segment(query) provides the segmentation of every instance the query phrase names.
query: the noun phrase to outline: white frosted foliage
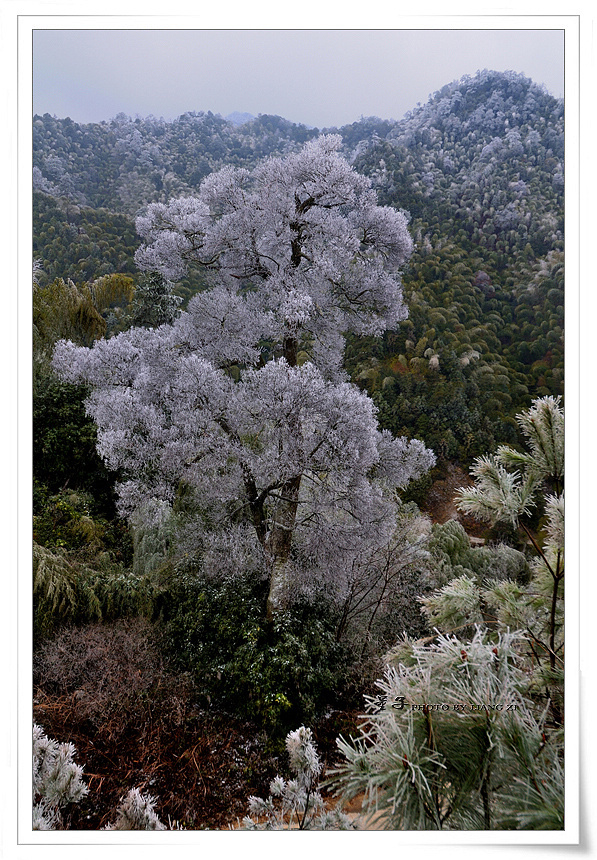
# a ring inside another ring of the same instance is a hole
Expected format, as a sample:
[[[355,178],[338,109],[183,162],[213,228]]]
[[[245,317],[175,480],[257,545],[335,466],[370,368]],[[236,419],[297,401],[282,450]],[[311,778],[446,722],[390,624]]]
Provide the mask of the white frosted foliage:
[[[32,830],[52,830],[61,828],[61,809],[69,804],[79,802],[89,791],[83,780],[83,768],[74,762],[75,748],[71,743],[60,743],[46,736],[40,725],[33,724],[33,777],[32,782],[33,804],[33,813]]]
[[[317,784],[322,768],[318,753],[314,744],[311,729],[303,726],[287,735],[286,740],[290,769],[295,775],[293,779],[285,780],[278,775],[270,783],[270,795],[266,800],[252,795],[248,801],[249,815],[242,820],[241,830],[352,830],[351,821],[337,805],[326,811],[323,797],[317,789]]]
[[[132,830],[161,831],[168,829],[161,823],[154,809],[156,799],[150,795],[143,795],[137,787],[129,791],[121,801],[117,811],[117,816],[115,822],[104,829],[111,831],[128,831]]]
[[[308,143],[299,153],[266,160],[252,171],[228,167],[203,179],[197,198],[181,198],[166,204],[150,204],[146,215],[137,219],[137,230],[146,242],[136,253],[137,265],[146,270],[158,270],[170,279],[182,276],[190,264],[212,269],[239,282],[245,279],[265,287],[259,291],[264,311],[271,311],[279,327],[289,326],[321,339],[326,333],[325,319],[332,309],[341,313],[340,330],[379,334],[406,316],[399,273],[413,249],[405,214],[392,208],[378,206],[369,180],[355,172],[339,153],[341,137],[328,134]],[[265,316],[262,334],[266,334]]]
[[[377,544],[388,516],[391,523],[393,494],[433,466],[435,456],[420,442],[394,438],[378,429],[376,410],[370,398],[344,379],[341,369],[345,331],[379,334],[406,316],[398,273],[413,248],[404,213],[378,205],[368,179],[357,174],[339,153],[340,138],[331,134],[310,142],[297,154],[266,160],[251,172],[229,167],[204,179],[197,199],[183,198],[167,204],[152,204],[136,225],[146,244],[137,253],[138,264],[172,279],[192,263],[216,272],[217,283],[194,297],[172,324],[150,329],[131,329],[87,349],[62,341],[55,349],[54,367],[62,378],[91,386],[86,407],[98,426],[98,448],[109,467],[125,476],[119,487],[120,510],[128,516],[152,498],[172,504],[182,484],[192,489],[199,504],[227,528],[227,517],[242,517],[251,524],[271,566],[272,592],[281,603],[289,581],[288,564],[296,531],[334,529],[340,512],[362,541],[368,533]]]

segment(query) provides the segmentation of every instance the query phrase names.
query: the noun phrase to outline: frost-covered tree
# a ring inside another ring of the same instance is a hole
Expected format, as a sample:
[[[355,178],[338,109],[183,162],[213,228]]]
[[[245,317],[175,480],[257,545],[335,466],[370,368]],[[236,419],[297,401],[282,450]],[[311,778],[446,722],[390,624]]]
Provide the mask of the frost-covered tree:
[[[79,802],[89,791],[83,780],[83,768],[74,762],[75,748],[71,743],[59,743],[55,740],[47,737],[39,725],[33,724],[33,777],[32,782],[33,804],[32,830],[49,830],[60,829],[62,825],[61,809],[69,804]]]
[[[524,630],[528,643],[527,654],[536,691],[541,691],[550,703],[551,713],[556,725],[563,722],[564,638],[564,439],[564,417],[559,398],[548,396],[534,400],[531,407],[518,415],[517,420],[526,439],[528,451],[520,452],[506,446],[500,446],[495,455],[478,458],[471,471],[475,480],[474,487],[460,489],[456,497],[459,509],[491,524],[503,522],[519,528],[526,536],[535,553],[531,561],[531,580],[527,587],[508,578],[498,582],[496,576],[472,587],[469,599],[495,624]],[[425,605],[432,623],[438,623],[445,604],[445,595],[438,594]],[[538,539],[530,528],[527,515],[538,507],[543,516],[542,529],[544,539]]]
[[[137,231],[146,241],[135,256],[140,268],[159,271],[166,277],[179,278],[192,263],[221,274],[220,306],[225,299],[241,312],[248,327],[244,344],[257,335],[275,340],[290,367],[297,364],[299,348],[305,348],[321,369],[324,355],[328,369],[337,369],[342,357],[342,331],[379,334],[406,316],[398,271],[413,250],[405,214],[389,207],[379,207],[369,180],[355,172],[338,152],[342,138],[332,134],[308,143],[299,153],[282,158],[269,158],[252,171],[227,167],[203,180],[196,198],[181,198],[167,204],[151,204],[146,216],[137,220]],[[214,335],[221,321],[206,307],[204,326]],[[239,284],[253,293],[238,302]],[[220,335],[238,335],[225,326]]]
[[[192,263],[214,273],[214,287],[192,298],[187,310],[172,323],[150,331],[135,328],[87,349],[62,341],[57,347],[53,364],[63,379],[88,383],[93,389],[87,405],[98,426],[99,449],[109,466],[129,476],[119,487],[121,511],[130,514],[153,498],[172,504],[181,492],[193,492],[210,527],[225,530],[248,520],[270,575],[269,614],[286,604],[293,579],[292,543],[296,532],[342,530],[382,546],[388,539],[393,519],[393,493],[431,468],[435,457],[419,440],[394,439],[389,432],[378,430],[374,403],[347,380],[341,368],[345,331],[379,334],[406,316],[399,273],[412,248],[405,214],[379,205],[367,179],[357,174],[339,154],[340,137],[324,136],[284,159],[270,158],[252,171],[228,168],[204,178],[197,197],[151,205],[136,227],[146,242],[135,255],[139,266],[169,278],[179,278]]]
[[[322,766],[309,728],[302,726],[287,735],[286,746],[289,756],[290,768],[294,774],[293,779],[285,780],[278,775],[270,782],[270,795],[265,799],[254,796],[249,797],[249,814],[242,821],[242,830],[351,830],[351,820],[338,808],[326,809],[323,798],[318,789],[318,782]]]
[[[495,575],[475,589],[475,602],[495,624],[524,630],[527,643],[527,659],[532,671],[532,683],[536,693],[543,694],[549,702],[553,720],[558,725],[563,723],[564,639],[564,577],[565,573],[564,486],[564,416],[559,397],[548,396],[534,400],[530,408],[516,416],[528,449],[522,453],[507,446],[500,446],[495,455],[478,459],[473,466],[474,487],[458,490],[458,508],[492,524],[503,522],[519,528],[525,535],[533,551],[530,567],[530,582],[526,586],[507,578],[499,583]],[[540,537],[535,535],[528,522],[528,514],[538,508],[542,516]],[[442,600],[428,605],[431,619],[442,606]]]
[[[83,780],[83,767],[76,764],[74,758],[76,751],[72,743],[60,743],[46,736],[41,726],[33,724],[33,768],[32,791],[33,797],[32,830],[48,830],[65,829],[60,810],[69,804],[78,803],[90,792]],[[103,829],[108,830],[167,830],[166,826],[160,822],[154,808],[156,799],[150,795],[143,795],[138,788],[132,788],[122,799],[117,809],[115,822]],[[171,829],[180,829],[176,823]]]
[[[358,541],[350,531],[330,530],[326,535],[317,532],[306,534],[306,541],[298,547],[302,569],[306,578],[321,577],[322,569],[331,573],[328,591],[338,608],[339,619],[336,634],[338,640],[349,641],[355,649],[359,648],[362,659],[367,652],[379,653],[394,643],[397,633],[406,631],[415,636],[425,629],[417,598],[422,591],[434,586],[436,581],[430,580],[428,543],[431,524],[427,516],[421,514],[416,505],[410,503],[397,506],[390,537],[382,546],[365,539]]]
[[[143,275],[135,290],[131,311],[131,322],[132,326],[155,327],[165,323],[172,323],[176,315],[182,299],[172,293],[172,284],[159,273],[149,272]]]
[[[365,813],[379,812],[381,826],[390,829],[563,829],[564,817],[564,588],[564,416],[558,398],[543,397],[517,417],[528,446],[524,453],[502,445],[495,454],[476,459],[472,469],[475,485],[457,491],[458,508],[492,524],[501,522],[520,527],[528,539],[530,560],[505,545],[472,550],[463,531],[455,524],[434,535],[430,552],[453,577],[431,596],[419,599],[437,635],[431,640],[409,641],[406,637],[385,657],[389,664],[384,679],[377,682],[382,697],[368,697],[368,715],[356,739],[338,741],[344,760],[334,773],[335,790],[349,797],[365,792]],[[540,539],[532,531],[527,515],[537,507],[543,515]]]
[[[559,397],[547,396],[534,401],[531,407],[516,416],[522,432],[526,438],[529,450],[521,453],[508,446],[500,446],[495,454],[477,458],[471,471],[475,481],[473,488],[463,488],[458,491],[458,506],[461,510],[493,525],[499,522],[521,527],[539,551],[524,519],[537,504],[537,495],[551,491],[557,498],[563,492],[564,462],[564,419]]]
[[[494,637],[479,626],[471,640],[439,635],[434,642],[405,642],[395,652],[383,678],[376,682],[381,694],[368,698],[367,714],[356,738],[339,738],[337,744],[345,760],[330,772],[332,790],[346,799],[363,794],[363,830],[375,816],[375,829],[400,830],[558,830],[564,827],[564,773],[562,757],[562,734],[548,725],[547,709],[540,710],[528,695],[528,677],[520,654],[520,634],[505,631]]]
[[[166,826],[159,820],[154,808],[156,799],[150,795],[143,795],[138,788],[133,788],[122,799],[116,811],[117,815],[115,822],[104,829],[110,831],[140,830],[154,831],[167,830]]]

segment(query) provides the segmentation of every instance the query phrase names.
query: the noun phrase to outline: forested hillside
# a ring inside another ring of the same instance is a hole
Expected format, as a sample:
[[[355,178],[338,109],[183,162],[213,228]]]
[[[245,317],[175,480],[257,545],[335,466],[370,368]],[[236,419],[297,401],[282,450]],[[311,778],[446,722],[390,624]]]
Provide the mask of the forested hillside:
[[[356,168],[372,176],[381,201],[409,210],[416,250],[404,279],[410,313],[397,335],[388,335],[370,368],[362,367],[359,373],[369,387],[375,386],[384,419],[396,432],[413,431],[427,439],[435,450],[448,458],[467,457],[492,447],[496,441],[513,441],[511,417],[532,396],[563,393],[563,105],[519,75],[484,73],[448,86],[392,129],[383,140],[370,140],[355,159]]]
[[[334,778],[346,796],[378,798],[387,829],[560,829],[563,819],[563,610],[564,104],[520,74],[483,71],[447,85],[397,122],[370,116],[338,129],[313,129],[272,115],[227,120],[210,112],[189,112],[173,120],[123,116],[88,126],[46,115],[33,118],[33,212],[34,626],[36,755],[53,762],[52,736],[73,739],[94,780],[89,798],[78,774],[68,816],[38,779],[38,828],[164,829],[148,800],[132,792],[111,826],[124,786],[160,794],[159,814],[186,829],[227,826],[253,795],[245,829],[282,829],[293,814],[301,828],[346,829],[353,825],[316,791],[319,771],[346,757]],[[417,696],[443,695],[455,712],[464,699],[487,712],[487,693],[510,713],[435,715],[419,708]],[[365,693],[370,735],[354,739]],[[390,711],[392,700],[412,702],[412,709]],[[516,805],[502,787],[517,783]]]
[[[466,461],[500,441],[516,442],[513,414],[537,395],[563,394],[563,159],[564,153],[563,104],[519,74],[484,72],[448,85],[397,124],[370,117],[339,129],[347,156],[358,171],[370,177],[382,203],[409,211],[416,248],[403,279],[410,317],[381,342],[350,340],[347,358],[353,378],[375,395],[384,425],[396,432],[423,436],[442,458]],[[173,122],[119,116],[108,122],[84,126],[45,115],[34,119],[34,256],[42,260],[42,284],[58,276],[84,282],[112,272],[135,274],[133,255],[138,242],[132,220],[150,203],[193,193],[205,176],[225,165],[249,167],[265,156],[292,151],[320,132],[266,114],[239,126],[212,114],[187,113]],[[176,290],[187,299],[202,283],[193,273]]]

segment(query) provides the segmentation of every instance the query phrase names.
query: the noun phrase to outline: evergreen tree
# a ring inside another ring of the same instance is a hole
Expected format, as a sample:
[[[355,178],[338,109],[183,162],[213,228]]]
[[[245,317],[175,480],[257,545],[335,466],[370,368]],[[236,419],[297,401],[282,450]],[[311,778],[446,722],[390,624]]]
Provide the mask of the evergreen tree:
[[[562,735],[547,725],[546,715],[528,695],[528,680],[520,655],[520,634],[501,632],[494,636],[480,627],[471,640],[439,634],[434,644],[405,642],[395,653],[383,679],[376,682],[381,694],[368,698],[368,713],[357,738],[337,740],[345,761],[330,772],[330,784],[336,793],[348,798],[363,794],[364,830],[375,814],[376,828],[392,830],[441,830],[562,829],[564,811]]]
[[[351,830],[351,820],[337,808],[326,811],[323,798],[318,789],[318,781],[322,766],[309,728],[302,726],[287,735],[286,742],[290,767],[295,776],[290,781],[277,776],[271,781],[269,798],[264,799],[254,796],[249,798],[249,815],[242,820],[242,830]]]
[[[156,799],[150,795],[143,795],[137,787],[129,791],[126,796],[122,798],[117,810],[117,816],[115,822],[104,829],[110,831],[123,831],[134,830],[157,831],[167,830],[166,826],[159,820],[154,808]]]
[[[149,328],[156,328],[160,325],[173,323],[182,299],[172,294],[172,284],[165,279],[160,273],[148,272],[143,275],[136,287],[130,317],[131,325]]]
[[[435,460],[423,444],[378,431],[374,403],[346,381],[342,370],[343,332],[379,333],[405,316],[398,271],[412,249],[404,214],[377,204],[369,182],[357,174],[338,153],[340,138],[332,136],[307,144],[299,154],[266,161],[251,173],[228,168],[203,180],[199,197],[153,205],[136,227],[147,242],[136,254],[141,267],[177,278],[191,262],[219,273],[218,285],[196,296],[174,323],[149,332],[137,327],[86,350],[63,341],[57,346],[53,365],[64,380],[89,383],[93,391],[86,405],[99,426],[99,449],[111,468],[124,470],[130,478],[119,486],[121,510],[129,514],[152,497],[173,503],[184,487],[196,492],[196,501],[223,530],[250,521],[270,579],[269,616],[289,602],[294,578],[292,552],[295,532],[343,533],[382,546],[389,538],[394,517],[394,491],[425,472]]]
[[[89,793],[89,789],[83,781],[83,767],[75,763],[74,758],[76,750],[71,743],[60,743],[47,737],[40,725],[34,724],[33,729],[33,807],[32,830],[50,830],[65,829],[60,811],[69,804],[77,803]],[[154,810],[155,798],[149,795],[143,795],[137,787],[130,790],[122,800],[116,811],[117,815],[115,822],[103,829],[108,830],[167,830],[166,826],[161,823]],[[176,825],[170,829],[180,829]]]
[[[74,762],[75,747],[68,743],[60,744],[56,741],[47,737],[39,725],[33,724],[33,819],[32,826],[33,830],[49,830],[60,829],[62,822],[60,810],[69,804],[78,802],[88,793],[88,789],[82,779],[83,768]]]
[[[563,723],[564,639],[563,617],[564,533],[563,481],[564,470],[563,415],[557,398],[545,397],[517,417],[530,449],[524,453],[502,445],[496,455],[478,458],[473,467],[474,486],[457,491],[459,508],[491,523],[502,522],[521,527],[533,548],[529,581],[524,583],[503,575],[503,550],[499,549],[481,577],[465,571],[421,603],[436,632],[435,642],[403,640],[387,657],[390,665],[379,683],[382,699],[370,697],[367,720],[356,740],[338,742],[346,761],[334,771],[335,790],[350,797],[364,790],[367,811],[381,810],[383,825],[389,829],[562,829],[564,817]],[[545,516],[543,543],[538,541],[525,518],[538,505]],[[455,633],[474,629],[472,639]],[[509,558],[505,571],[512,570],[517,559]]]

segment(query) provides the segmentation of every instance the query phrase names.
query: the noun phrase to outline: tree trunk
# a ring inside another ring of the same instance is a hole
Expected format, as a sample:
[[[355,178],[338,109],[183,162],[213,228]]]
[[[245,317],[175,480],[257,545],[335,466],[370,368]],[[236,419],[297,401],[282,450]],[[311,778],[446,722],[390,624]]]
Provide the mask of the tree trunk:
[[[286,481],[280,489],[279,500],[274,513],[271,529],[266,542],[266,549],[272,560],[270,587],[267,604],[267,616],[270,621],[275,613],[287,605],[292,575],[289,561],[293,534],[298,506],[300,486],[302,475],[298,475]],[[283,341],[283,356],[291,367],[297,366],[298,340],[293,335],[287,335]],[[297,415],[293,431],[300,435],[300,421]],[[297,254],[297,250],[293,247],[293,259]],[[293,264],[298,265],[300,254]]]
[[[267,616],[270,621],[274,614],[285,606],[288,601],[291,578],[290,561],[290,550],[298,505],[301,474],[285,482],[280,491],[280,497],[273,518],[271,529],[267,539],[267,550],[272,560],[272,565],[270,579],[270,587],[267,604]]]

